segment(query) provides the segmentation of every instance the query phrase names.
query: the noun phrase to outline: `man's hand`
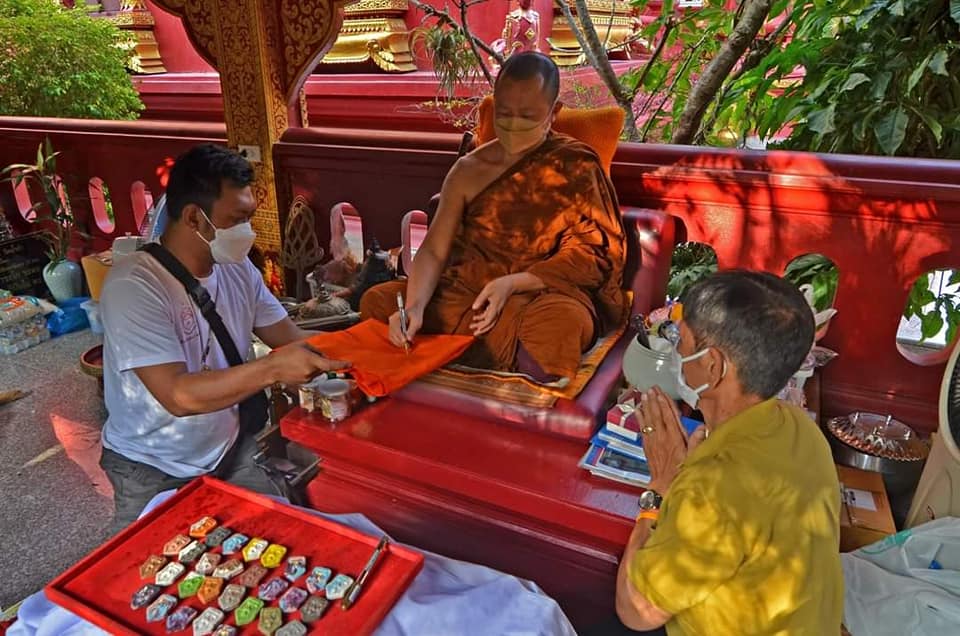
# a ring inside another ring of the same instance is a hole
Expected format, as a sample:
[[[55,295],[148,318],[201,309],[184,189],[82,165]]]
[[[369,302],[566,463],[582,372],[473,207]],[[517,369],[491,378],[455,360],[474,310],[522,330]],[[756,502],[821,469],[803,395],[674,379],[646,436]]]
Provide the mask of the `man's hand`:
[[[692,450],[706,438],[706,426],[701,426],[688,436],[680,420],[680,415],[675,402],[657,386],[641,395],[641,402],[635,413],[643,439],[643,446],[651,476],[650,488],[664,496],[678,472],[681,464]]]
[[[296,385],[305,384],[321,373],[328,371],[341,370],[350,366],[349,362],[328,359],[324,356],[306,344],[301,342],[282,347],[269,356],[273,372],[273,381],[288,385]]]
[[[406,312],[407,321],[405,338],[401,325],[400,316],[399,312],[394,312],[389,319],[389,338],[392,344],[398,347],[404,347],[405,344],[412,345],[414,337],[422,327],[423,321],[423,309],[407,307]]]
[[[507,275],[495,279],[486,284],[477,297],[472,306],[474,314],[470,327],[475,336],[480,336],[490,331],[496,323],[508,299],[516,292],[515,279],[514,275]]]

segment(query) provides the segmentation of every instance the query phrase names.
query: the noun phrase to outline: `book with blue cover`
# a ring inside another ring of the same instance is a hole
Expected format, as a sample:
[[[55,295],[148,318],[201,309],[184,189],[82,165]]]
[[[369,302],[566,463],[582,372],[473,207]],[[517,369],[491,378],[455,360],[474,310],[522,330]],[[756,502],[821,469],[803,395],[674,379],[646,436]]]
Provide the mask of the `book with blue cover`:
[[[651,478],[642,444],[642,437],[633,440],[612,430],[609,424],[600,428],[591,440],[591,443],[579,464],[594,475],[633,485],[642,486],[648,484]],[[703,423],[686,417],[681,417],[681,422],[689,435]]]
[[[587,470],[593,475],[637,486],[642,486],[650,482],[650,477],[646,462],[639,459],[618,453],[609,449],[591,445],[579,463],[581,467]]]

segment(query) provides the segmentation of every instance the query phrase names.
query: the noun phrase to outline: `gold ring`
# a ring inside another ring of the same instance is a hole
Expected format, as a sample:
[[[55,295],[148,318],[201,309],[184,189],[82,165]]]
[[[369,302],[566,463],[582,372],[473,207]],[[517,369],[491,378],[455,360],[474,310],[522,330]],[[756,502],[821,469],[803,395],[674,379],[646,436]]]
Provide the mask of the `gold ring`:
[[[654,427],[650,426],[644,426],[641,430],[642,433],[646,435],[650,434],[655,431]]]

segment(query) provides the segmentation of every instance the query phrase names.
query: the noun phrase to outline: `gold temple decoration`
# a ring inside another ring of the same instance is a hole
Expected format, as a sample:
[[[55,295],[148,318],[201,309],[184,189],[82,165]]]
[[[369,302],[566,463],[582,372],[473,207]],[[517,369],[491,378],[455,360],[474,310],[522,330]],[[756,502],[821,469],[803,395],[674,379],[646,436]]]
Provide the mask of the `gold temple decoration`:
[[[126,0],[119,3],[119,11],[114,12],[110,11],[90,12],[91,17],[110,21],[122,30],[129,31],[135,41],[135,50],[139,64],[138,74],[153,74],[166,72],[160,52],[158,43],[154,34],[155,20],[143,0]]]
[[[182,18],[188,36],[199,52],[220,74],[228,143],[235,148],[246,146],[259,151],[260,161],[254,163],[256,178],[252,187],[258,206],[253,221],[258,246],[268,261],[268,269],[276,267],[281,244],[275,172],[272,148],[292,122],[299,124],[300,114],[299,94],[308,74],[333,44],[342,22],[342,8],[347,0],[154,0],[157,6]]]
[[[632,36],[636,27],[633,8],[628,0],[587,0],[587,8],[602,42],[606,36],[605,43],[608,49],[619,45]],[[586,59],[577,40],[560,8],[554,6],[552,33],[548,40],[551,47],[550,55],[559,66],[577,66],[585,63]],[[571,10],[576,17],[576,8],[571,2]]]
[[[335,44],[323,61],[323,65],[338,65],[349,64],[362,65],[388,72],[408,72],[417,70],[409,44],[409,31],[404,17],[409,9],[408,0],[361,0],[346,7],[344,11],[344,21]]]

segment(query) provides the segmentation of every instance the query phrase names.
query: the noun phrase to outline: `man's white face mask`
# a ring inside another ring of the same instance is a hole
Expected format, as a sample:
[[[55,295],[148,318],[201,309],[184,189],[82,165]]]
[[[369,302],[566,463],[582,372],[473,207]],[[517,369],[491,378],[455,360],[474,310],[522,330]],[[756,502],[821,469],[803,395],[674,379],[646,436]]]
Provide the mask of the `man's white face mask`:
[[[690,387],[687,383],[683,371],[683,364],[700,358],[707,354],[711,347],[707,347],[689,356],[683,357],[675,347],[673,354],[677,372],[677,385],[678,396],[692,408],[696,409],[701,394],[710,388],[709,383],[705,383],[698,387],[694,388]],[[727,362],[724,358],[721,376],[721,378],[725,377],[727,370]]]
[[[212,222],[206,212],[201,210],[205,219],[215,230],[215,238],[211,241],[207,241],[198,231],[197,234],[209,245],[214,262],[220,264],[234,264],[241,263],[248,255],[254,243],[256,235],[250,222],[241,223],[225,229],[217,228]]]

